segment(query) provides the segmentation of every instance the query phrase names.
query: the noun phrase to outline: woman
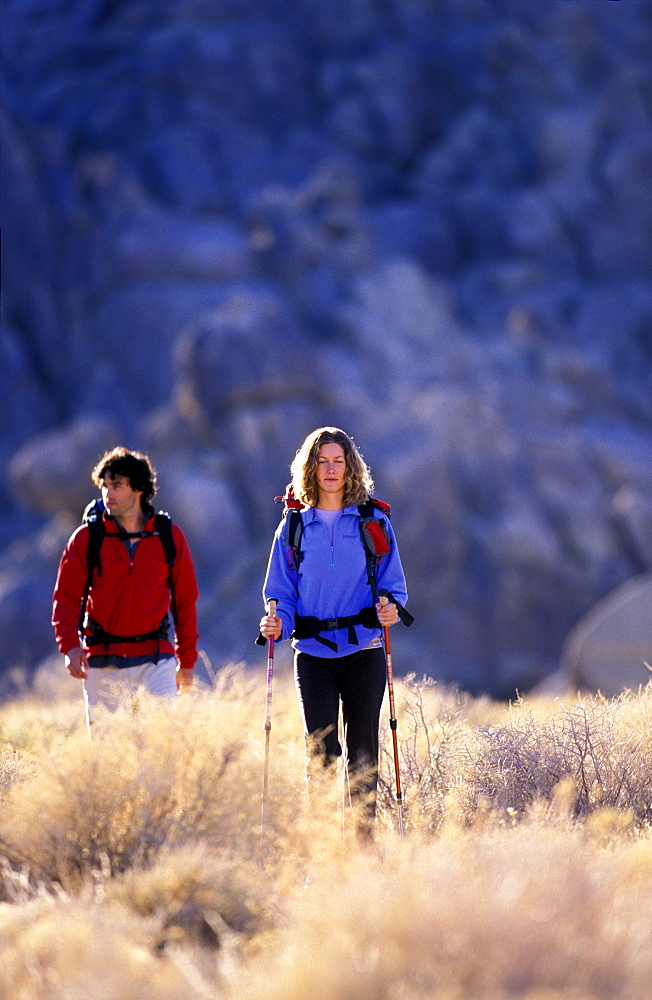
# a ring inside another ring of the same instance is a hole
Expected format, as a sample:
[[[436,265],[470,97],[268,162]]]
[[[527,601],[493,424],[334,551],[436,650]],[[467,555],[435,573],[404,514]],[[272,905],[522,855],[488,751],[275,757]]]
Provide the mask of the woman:
[[[302,503],[300,553],[289,545],[287,516],[280,524],[273,542],[263,592],[265,603],[276,598],[277,614],[263,616],[259,627],[264,638],[291,639],[295,652],[295,676],[310,762],[332,763],[343,752],[338,739],[338,715],[341,700],[352,791],[364,800],[368,822],[375,816],[379,743],[378,738],[379,720],[386,682],[386,667],[380,625],[389,626],[408,616],[402,606],[407,597],[404,575],[392,527],[383,510],[368,504],[365,514],[371,513],[385,530],[389,551],[378,560],[368,560],[363,542],[359,506],[369,500],[373,485],[370,472],[352,439],[340,429],[325,426],[308,435],[291,464],[293,496]],[[389,591],[389,602],[383,606],[376,600],[379,589]],[[375,581],[370,582],[370,569],[375,568]]]

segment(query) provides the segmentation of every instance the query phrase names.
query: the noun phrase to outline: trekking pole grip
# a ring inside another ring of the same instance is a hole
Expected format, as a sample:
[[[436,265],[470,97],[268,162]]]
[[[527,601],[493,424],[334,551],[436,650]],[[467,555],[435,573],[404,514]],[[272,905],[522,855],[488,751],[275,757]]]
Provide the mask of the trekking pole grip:
[[[379,591],[379,602],[383,608],[389,604],[389,600],[387,595],[387,591]],[[387,626],[382,626],[384,632],[385,638],[386,643],[389,643],[389,631]]]
[[[386,625],[382,625],[383,637],[385,646],[386,656],[388,659],[388,671],[390,683],[390,698],[393,703],[393,691],[391,687],[392,676],[391,653],[391,649],[389,627]],[[379,602],[383,607],[389,605],[389,600],[387,595],[387,591],[381,591],[379,594]]]
[[[268,602],[268,615],[271,617],[276,617],[277,601],[276,599],[270,599]],[[273,653],[274,635],[268,637],[268,647],[269,655],[272,657]]]

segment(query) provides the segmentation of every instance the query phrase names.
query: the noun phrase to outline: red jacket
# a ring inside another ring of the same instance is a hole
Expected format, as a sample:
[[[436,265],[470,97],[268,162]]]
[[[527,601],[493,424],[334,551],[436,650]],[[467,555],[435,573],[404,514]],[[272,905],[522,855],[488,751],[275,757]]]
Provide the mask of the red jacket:
[[[87,615],[108,633],[120,636],[140,635],[155,631],[168,612],[173,595],[176,614],[174,644],[165,640],[150,639],[139,642],[88,645],[89,630],[85,630],[83,645],[89,655],[116,654],[122,656],[135,656],[158,652],[176,656],[181,668],[192,668],[197,658],[196,646],[198,637],[196,607],[198,591],[192,558],[184,534],[178,526],[172,525],[176,554],[172,570],[172,595],[169,584],[169,569],[162,543],[158,536],[146,536],[138,542],[132,561],[113,520],[104,515],[106,534],[101,545],[101,575],[94,571],[86,608]],[[63,655],[80,646],[78,620],[87,578],[87,550],[89,529],[85,525],[77,528],[68,542],[61,558],[54,592],[52,621],[59,650]],[[153,515],[145,525],[146,530],[154,530]]]

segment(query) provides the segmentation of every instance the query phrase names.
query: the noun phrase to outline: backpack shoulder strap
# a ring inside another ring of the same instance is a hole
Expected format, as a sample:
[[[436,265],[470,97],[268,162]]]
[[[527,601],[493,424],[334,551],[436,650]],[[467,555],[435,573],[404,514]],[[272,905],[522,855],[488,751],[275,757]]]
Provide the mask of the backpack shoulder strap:
[[[294,508],[288,508],[284,516],[285,525],[283,533],[284,540],[287,547],[288,562],[292,569],[298,569],[300,563],[303,557],[301,549],[301,544],[303,532],[303,520],[301,514],[301,510]]]
[[[173,536],[172,529],[172,522],[169,514],[164,511],[158,511],[155,516],[155,529],[158,534],[164,549],[166,560],[171,571],[173,565],[176,557],[176,547]]]
[[[373,497],[369,497],[364,503],[358,506],[358,510],[361,517],[369,517],[374,516],[374,511],[377,510],[391,519],[391,504]]]
[[[88,598],[94,572],[97,570],[98,575],[102,575],[100,552],[105,533],[104,515],[104,505],[101,499],[95,499],[86,506],[82,518],[82,524],[88,528],[88,539],[86,556],[87,566],[87,576],[84,591],[81,602],[78,629],[81,635],[83,630]]]
[[[358,505],[359,524],[362,543],[364,548],[367,566],[368,582],[371,588],[374,601],[374,605],[378,601],[377,586],[377,569],[379,561],[390,552],[391,548],[390,536],[385,525],[385,517],[376,518],[376,510],[389,517],[390,504],[369,497],[364,503]]]
[[[385,523],[385,517],[390,518],[390,505],[374,498],[369,498],[367,502],[359,506],[360,530],[367,560],[368,582],[371,587],[375,603],[377,603],[379,595],[377,588],[377,567],[382,557],[391,551],[391,539]],[[413,623],[414,618],[389,591],[379,591],[384,594],[396,605],[400,619],[407,627]],[[378,518],[374,515],[377,509],[384,515]]]
[[[175,624],[177,620],[176,605],[173,582],[173,568],[176,555],[176,547],[173,536],[172,529],[172,522],[170,516],[167,512],[159,510],[155,515],[155,533],[157,533],[163,547],[168,568],[168,585],[170,590],[171,600],[170,606]]]
[[[302,512],[305,508],[304,504],[294,496],[292,484],[288,484],[285,495],[273,498],[275,503],[284,502],[284,514],[281,522],[284,526],[282,536],[287,547],[287,555],[290,568],[298,570],[302,558],[301,547],[303,528]]]
[[[385,522],[385,516],[389,517],[390,505],[371,498],[358,506],[360,530],[363,544],[367,556],[376,561],[389,553],[391,545],[390,538]],[[384,514],[379,518],[375,516],[378,509]]]
[[[82,524],[87,526],[89,530],[87,552],[88,586],[95,568],[100,576],[102,573],[100,555],[101,546],[105,535],[104,512],[104,504],[99,498],[87,504],[82,519]]]

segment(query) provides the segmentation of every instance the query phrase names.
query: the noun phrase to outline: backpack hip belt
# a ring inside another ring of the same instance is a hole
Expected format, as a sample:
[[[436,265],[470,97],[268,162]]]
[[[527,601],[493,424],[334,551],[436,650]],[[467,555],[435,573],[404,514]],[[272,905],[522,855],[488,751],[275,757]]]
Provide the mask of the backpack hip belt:
[[[295,626],[291,638],[302,639],[314,638],[319,642],[335,651],[339,650],[337,643],[324,637],[320,633],[324,631],[335,631],[344,628],[348,628],[348,640],[351,645],[359,645],[355,625],[361,625],[370,629],[378,628],[378,621],[375,607],[364,607],[358,614],[320,620],[312,616],[295,616]]]
[[[313,638],[335,651],[339,648],[337,643],[320,635],[322,631],[331,631],[348,628],[348,642],[353,645],[359,644],[355,628],[357,624],[369,629],[376,629],[380,627],[375,607],[369,606],[361,609],[359,613],[355,615],[325,619],[321,620],[312,616],[295,616],[295,627],[290,638],[299,639]],[[410,626],[414,620],[413,616],[396,599],[391,593],[387,592],[387,600],[395,604],[398,612],[399,618],[406,626]]]
[[[170,623],[167,613],[156,630],[141,634],[129,636],[122,636],[105,631],[102,626],[87,616],[85,624],[92,634],[84,639],[85,644],[88,648],[97,645],[107,645],[126,643],[136,643],[153,640],[167,639]]]

